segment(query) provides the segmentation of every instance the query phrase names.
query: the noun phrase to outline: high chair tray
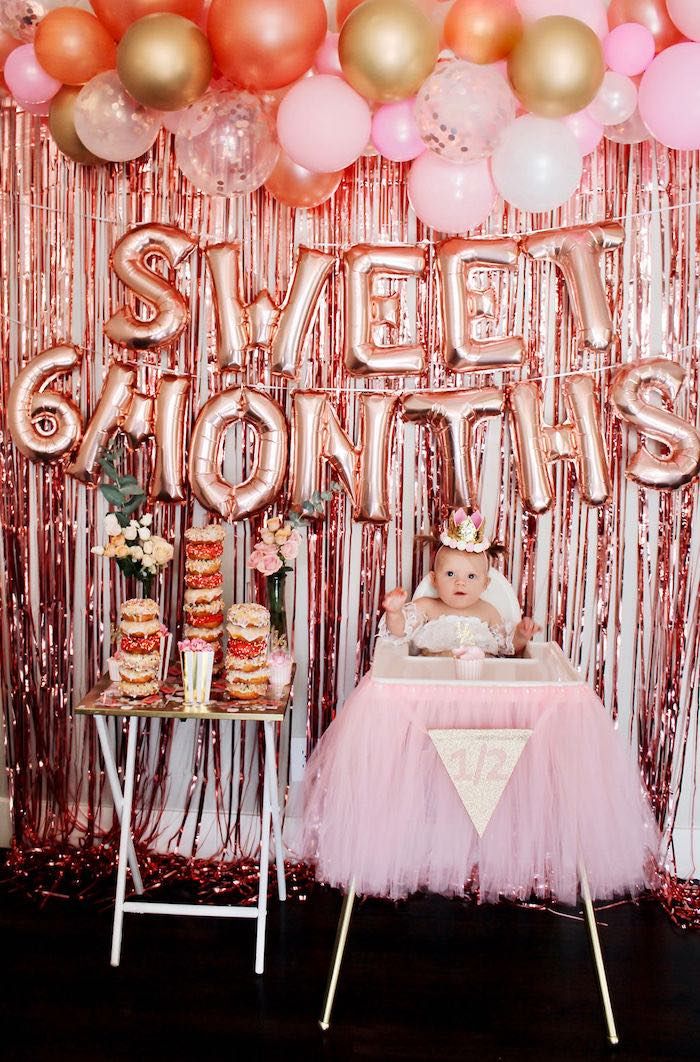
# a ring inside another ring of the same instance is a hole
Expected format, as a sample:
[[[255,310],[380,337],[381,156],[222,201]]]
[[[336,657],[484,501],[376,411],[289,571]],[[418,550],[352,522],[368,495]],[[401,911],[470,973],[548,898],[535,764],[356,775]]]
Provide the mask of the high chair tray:
[[[566,658],[556,642],[530,643],[523,657],[485,658],[481,665],[479,678],[473,681],[456,678],[454,661],[451,657],[433,656],[410,656],[407,645],[397,645],[380,639],[376,646],[371,671],[372,679],[379,682],[462,686],[521,685],[535,686],[546,685],[580,685],[583,681],[579,673]]]

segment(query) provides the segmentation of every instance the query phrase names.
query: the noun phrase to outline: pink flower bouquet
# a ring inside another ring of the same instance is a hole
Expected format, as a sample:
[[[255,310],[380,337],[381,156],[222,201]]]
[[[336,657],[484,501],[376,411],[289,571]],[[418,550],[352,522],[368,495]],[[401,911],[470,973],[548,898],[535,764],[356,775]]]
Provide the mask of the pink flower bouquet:
[[[259,540],[255,543],[252,551],[248,559],[248,566],[268,577],[280,571],[291,571],[291,567],[288,562],[294,560],[298,554],[301,537],[298,531],[294,529],[288,521],[283,522],[280,517],[272,517],[266,521]]]

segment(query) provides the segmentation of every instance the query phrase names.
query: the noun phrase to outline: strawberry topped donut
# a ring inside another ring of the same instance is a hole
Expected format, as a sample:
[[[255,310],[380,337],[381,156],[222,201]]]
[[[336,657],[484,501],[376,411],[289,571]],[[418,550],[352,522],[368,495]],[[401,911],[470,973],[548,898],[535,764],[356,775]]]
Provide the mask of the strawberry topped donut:
[[[121,607],[120,633],[121,637],[118,658],[120,674],[120,689],[123,696],[136,699],[159,693],[160,688],[158,677],[160,666],[160,642],[162,627],[159,618],[159,607],[156,601],[149,599],[131,599],[124,602]]]
[[[229,610],[227,617],[227,629],[228,639],[226,659],[226,674],[227,690],[232,697],[245,700],[252,700],[265,691],[269,676],[267,662],[270,628],[270,612],[263,606],[254,603],[234,604]]]
[[[223,661],[223,654],[220,642],[224,622],[223,579],[221,564],[224,547],[225,530],[221,525],[213,524],[204,527],[191,527],[185,533],[185,582],[184,609],[185,615],[184,638],[202,637],[214,646],[214,672],[220,672]]]

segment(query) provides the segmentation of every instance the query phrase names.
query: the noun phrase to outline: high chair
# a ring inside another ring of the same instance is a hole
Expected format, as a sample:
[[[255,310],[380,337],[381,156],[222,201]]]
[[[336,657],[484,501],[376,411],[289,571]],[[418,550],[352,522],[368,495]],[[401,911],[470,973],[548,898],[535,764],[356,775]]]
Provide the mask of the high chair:
[[[580,891],[605,1019],[608,1043],[613,1046],[619,1043],[610,997],[602,952],[586,870],[582,859],[579,855],[578,872]],[[325,995],[322,1014],[318,1025],[324,1030],[329,1029],[333,1004],[356,895],[355,882],[353,877],[343,900]],[[558,645],[550,642],[527,648],[526,655],[535,659],[517,662],[529,668],[540,667],[543,675],[559,669],[559,681],[581,684],[580,676],[564,657]],[[489,574],[489,584],[482,597],[495,607],[506,622],[517,623],[523,617],[517,596],[510,582],[498,570],[491,568]],[[438,597],[431,580],[427,575],[415,590],[412,600],[424,597]],[[508,671],[502,684],[509,685],[522,681],[524,685],[540,685],[538,679],[531,681],[529,677],[533,672],[528,670],[526,679],[523,667],[523,679],[519,680],[513,676],[519,672]],[[395,674],[400,675],[407,662],[405,658]],[[385,681],[401,681],[401,679],[388,677]],[[390,666],[385,673],[391,675]],[[443,666],[450,662],[440,661]]]

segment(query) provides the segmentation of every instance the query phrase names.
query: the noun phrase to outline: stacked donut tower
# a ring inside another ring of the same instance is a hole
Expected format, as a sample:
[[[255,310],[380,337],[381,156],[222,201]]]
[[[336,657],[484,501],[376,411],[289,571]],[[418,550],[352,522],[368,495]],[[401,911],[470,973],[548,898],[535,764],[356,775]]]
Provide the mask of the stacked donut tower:
[[[158,679],[161,663],[160,648],[161,628],[158,603],[153,599],[129,599],[121,605],[120,624],[120,652],[119,657],[120,689],[123,696],[133,698],[144,698],[158,693],[161,689]]]
[[[199,528],[191,527],[185,533],[185,613],[184,636],[188,638],[200,638],[214,646],[214,674],[221,673],[223,661],[222,637],[224,604],[222,595],[223,577],[221,569],[225,531],[221,525],[214,524]]]
[[[229,695],[239,700],[253,700],[265,691],[268,682],[269,670],[267,663],[270,629],[270,613],[265,607],[254,603],[233,604],[227,613],[227,620],[226,688]]]

